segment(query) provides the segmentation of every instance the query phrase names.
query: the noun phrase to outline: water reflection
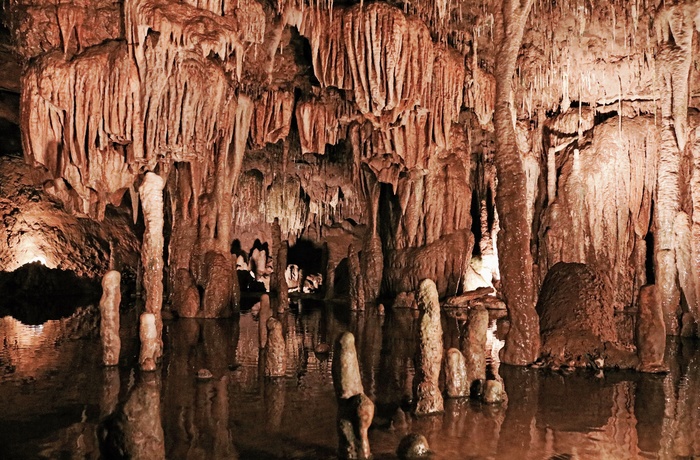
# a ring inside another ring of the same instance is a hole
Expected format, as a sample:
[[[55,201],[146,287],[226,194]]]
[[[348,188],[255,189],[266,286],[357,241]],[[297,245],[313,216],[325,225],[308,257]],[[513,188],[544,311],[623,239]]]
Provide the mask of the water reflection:
[[[577,372],[570,375],[502,365],[499,370],[509,396],[507,406],[490,406],[466,399],[445,401],[445,414],[417,419],[404,415],[411,395],[417,317],[411,310],[388,312],[386,318],[370,312],[349,314],[342,304],[303,304],[300,312],[274,314],[283,326],[288,364],[286,378],[266,379],[260,367],[259,319],[248,312],[229,320],[181,320],[166,322],[164,362],[157,372],[141,373],[137,368],[136,321],[123,321],[124,357],[119,367],[105,368],[100,365],[99,338],[94,332],[95,317],[87,313],[44,324],[40,330],[7,317],[0,320],[0,458],[98,458],[109,449],[121,449],[141,458],[209,458],[214,459],[335,458],[337,445],[335,418],[337,409],[330,371],[333,354],[328,345],[345,329],[354,333],[365,392],[376,402],[376,416],[369,437],[374,458],[393,458],[400,438],[410,431],[425,434],[437,459],[487,458],[510,459],[580,458],[585,459],[670,458],[700,456],[700,350],[697,342],[687,340],[670,343],[669,375],[642,375],[631,372]],[[465,325],[456,317],[444,317],[443,324],[445,346],[458,344]],[[208,369],[211,379],[197,379],[199,369]]]

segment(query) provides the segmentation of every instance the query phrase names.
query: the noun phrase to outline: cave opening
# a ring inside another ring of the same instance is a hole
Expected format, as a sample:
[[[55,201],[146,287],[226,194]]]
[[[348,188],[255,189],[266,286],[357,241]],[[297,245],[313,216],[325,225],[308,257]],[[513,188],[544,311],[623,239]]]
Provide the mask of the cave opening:
[[[325,269],[324,262],[326,258],[323,247],[307,239],[298,239],[288,250],[287,265],[285,275],[289,291],[304,294],[322,293],[324,273]]]

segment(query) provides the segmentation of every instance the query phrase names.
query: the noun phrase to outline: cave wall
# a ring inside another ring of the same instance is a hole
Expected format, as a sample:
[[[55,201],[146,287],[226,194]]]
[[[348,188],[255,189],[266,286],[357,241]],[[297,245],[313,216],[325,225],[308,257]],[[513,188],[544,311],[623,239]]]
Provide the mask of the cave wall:
[[[273,242],[272,224],[277,218],[283,240],[307,239],[325,248],[326,277],[340,266],[351,243],[359,250],[370,299],[415,289],[422,277],[434,277],[442,297],[461,292],[475,246],[482,258],[499,256],[502,292],[511,311],[511,343],[523,343],[523,349],[506,347],[506,362],[532,362],[536,353],[537,318],[534,308],[542,279],[556,262],[584,262],[609,275],[616,288],[615,307],[618,312],[635,306],[639,288],[654,276],[669,333],[676,333],[697,315],[700,241],[698,124],[687,113],[700,102],[700,9],[696,2],[607,1],[517,2],[513,1],[453,2],[436,1],[308,4],[302,0],[278,1],[127,0],[122,4],[82,1],[10,0],[5,18],[15,54],[23,66],[20,121],[26,162],[44,169],[55,180],[51,191],[74,213],[103,220],[107,204],[119,205],[128,194],[135,220],[140,212],[138,190],[146,172],[156,172],[165,182],[167,291],[176,290],[175,275],[183,270],[198,284],[207,254],[219,254],[230,266],[234,241],[246,252],[256,241]]]

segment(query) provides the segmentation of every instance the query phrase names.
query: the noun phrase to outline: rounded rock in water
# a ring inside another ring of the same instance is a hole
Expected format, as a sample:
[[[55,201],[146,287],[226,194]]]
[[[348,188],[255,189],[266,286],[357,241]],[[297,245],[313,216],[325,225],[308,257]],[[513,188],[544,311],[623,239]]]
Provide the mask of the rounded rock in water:
[[[401,460],[429,458],[430,454],[429,446],[427,439],[422,434],[412,434],[407,435],[401,440],[397,449],[397,455]]]

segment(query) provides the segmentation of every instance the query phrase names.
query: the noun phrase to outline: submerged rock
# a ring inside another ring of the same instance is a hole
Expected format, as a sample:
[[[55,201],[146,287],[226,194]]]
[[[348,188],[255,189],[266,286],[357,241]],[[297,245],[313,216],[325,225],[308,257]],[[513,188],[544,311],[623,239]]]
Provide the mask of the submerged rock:
[[[400,442],[396,452],[399,459],[403,460],[416,459],[421,459],[430,457],[429,445],[427,439],[422,434],[413,434],[413,433],[405,436]]]

